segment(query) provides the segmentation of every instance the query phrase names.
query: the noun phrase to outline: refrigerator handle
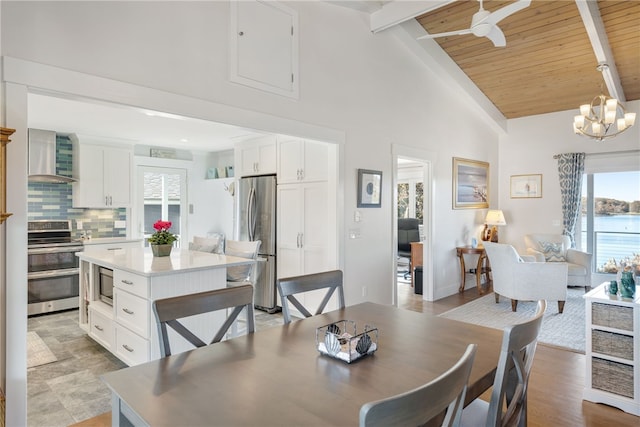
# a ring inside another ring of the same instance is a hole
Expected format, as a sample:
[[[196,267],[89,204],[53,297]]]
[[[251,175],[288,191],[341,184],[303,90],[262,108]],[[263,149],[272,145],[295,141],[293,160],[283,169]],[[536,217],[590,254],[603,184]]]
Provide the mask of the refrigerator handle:
[[[248,198],[247,223],[248,232],[249,240],[252,241],[254,240],[255,228],[256,220],[255,209],[256,197],[255,193],[255,189],[256,188],[252,187],[249,193]]]

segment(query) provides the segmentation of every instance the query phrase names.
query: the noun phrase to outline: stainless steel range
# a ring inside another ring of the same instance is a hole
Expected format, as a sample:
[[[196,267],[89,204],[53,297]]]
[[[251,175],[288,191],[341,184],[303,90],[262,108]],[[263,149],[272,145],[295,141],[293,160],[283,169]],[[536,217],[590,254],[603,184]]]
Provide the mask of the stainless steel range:
[[[71,221],[63,220],[41,220],[28,222],[28,315],[38,314],[74,308],[79,307],[79,261],[75,253],[83,250],[83,245],[71,238]]]

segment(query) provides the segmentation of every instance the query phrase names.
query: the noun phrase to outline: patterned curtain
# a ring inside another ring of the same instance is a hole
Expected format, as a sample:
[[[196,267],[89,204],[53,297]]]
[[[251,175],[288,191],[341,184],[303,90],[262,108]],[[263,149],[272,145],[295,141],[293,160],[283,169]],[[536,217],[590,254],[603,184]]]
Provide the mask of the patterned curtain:
[[[559,180],[561,191],[563,218],[563,234],[569,236],[571,241],[571,246],[575,248],[575,228],[581,213],[581,197],[582,181],[584,169],[584,163],[585,153],[566,153],[554,156],[558,161]]]

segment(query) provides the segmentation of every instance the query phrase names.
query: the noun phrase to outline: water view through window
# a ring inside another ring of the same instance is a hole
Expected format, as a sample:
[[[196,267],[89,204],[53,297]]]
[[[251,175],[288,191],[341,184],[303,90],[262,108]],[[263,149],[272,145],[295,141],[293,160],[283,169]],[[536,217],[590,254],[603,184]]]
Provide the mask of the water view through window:
[[[581,231],[582,229],[581,250],[590,250],[594,255],[595,271],[599,273],[616,273],[621,262],[634,265],[636,269],[640,269],[640,171],[627,172],[601,173],[593,174],[593,199],[587,198],[589,184],[586,178],[583,184],[582,213]],[[590,227],[588,206],[589,202],[593,203],[593,225]]]

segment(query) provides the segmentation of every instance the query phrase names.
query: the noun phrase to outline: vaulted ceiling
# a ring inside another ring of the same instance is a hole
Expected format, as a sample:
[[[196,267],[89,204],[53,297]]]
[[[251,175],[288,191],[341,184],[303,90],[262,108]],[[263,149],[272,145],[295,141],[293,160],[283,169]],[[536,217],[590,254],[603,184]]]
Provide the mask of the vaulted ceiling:
[[[501,20],[498,25],[506,36],[506,47],[495,47],[486,37],[477,37],[472,34],[448,36],[434,39],[442,49],[473,82],[507,119],[574,109],[587,102],[602,91],[624,101],[640,99],[640,0],[598,0],[533,0],[528,7]],[[472,16],[479,10],[479,1],[462,1],[382,2],[371,13],[371,28],[375,32],[415,19],[424,30],[423,34],[433,34],[470,28]],[[492,12],[516,1],[485,0],[484,9]],[[609,71],[604,75],[595,69],[601,61],[609,64]],[[431,43],[431,40],[418,40],[417,43]]]

